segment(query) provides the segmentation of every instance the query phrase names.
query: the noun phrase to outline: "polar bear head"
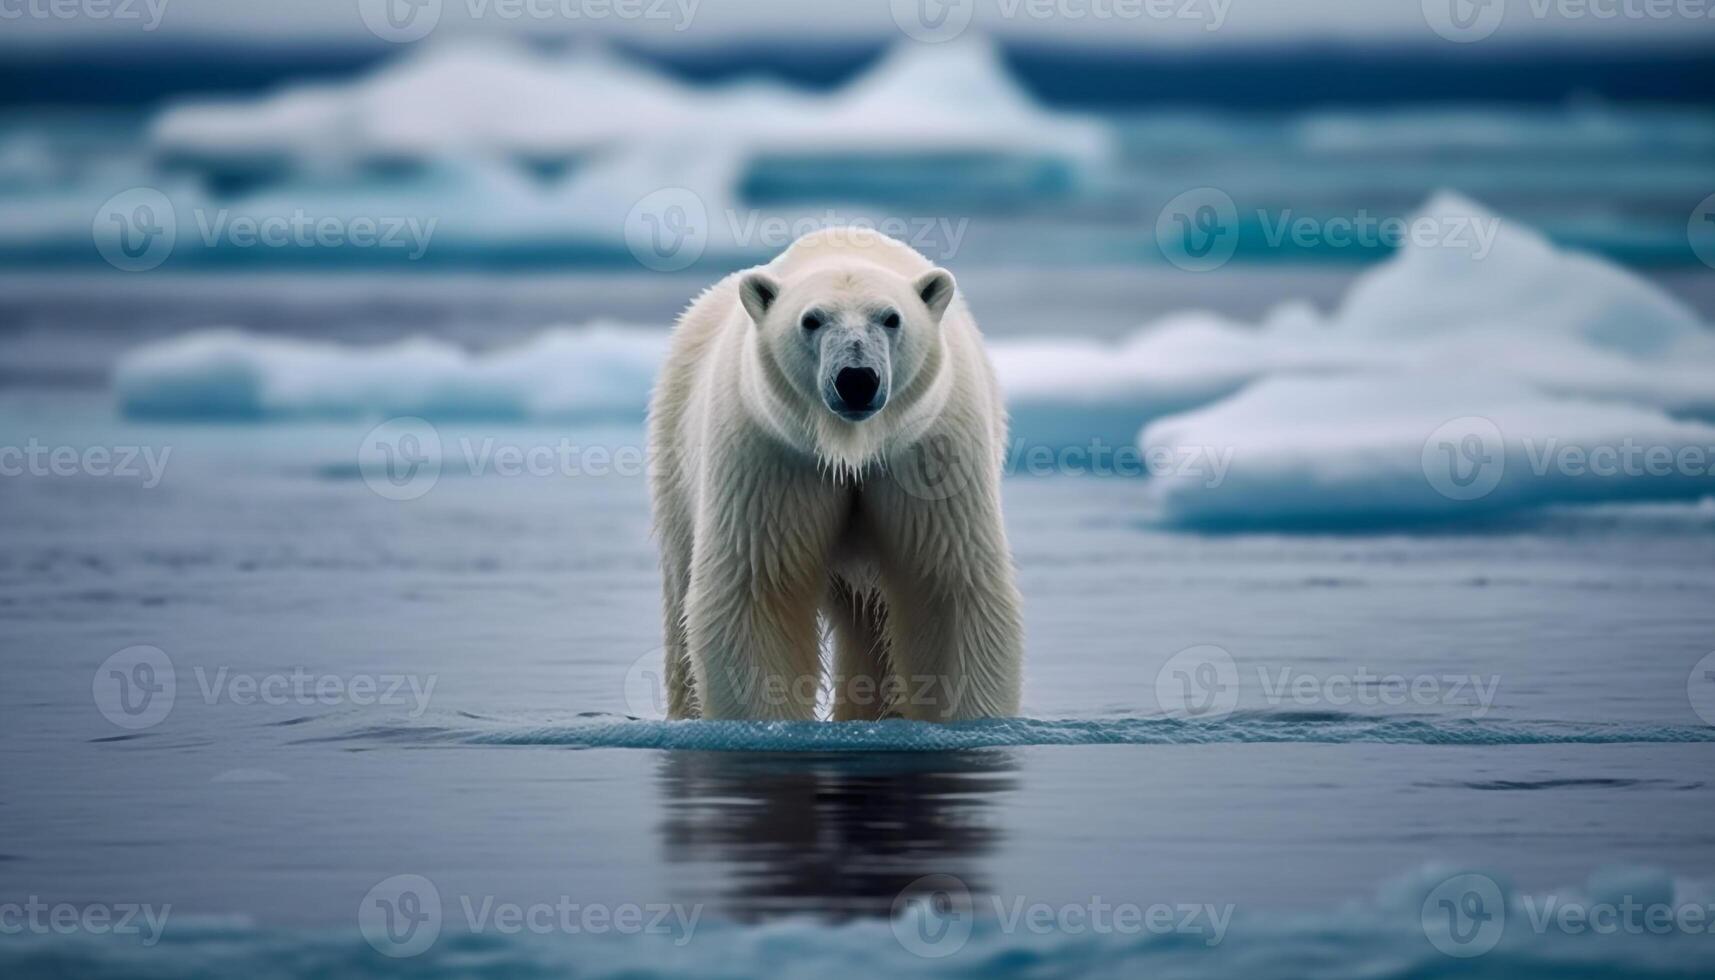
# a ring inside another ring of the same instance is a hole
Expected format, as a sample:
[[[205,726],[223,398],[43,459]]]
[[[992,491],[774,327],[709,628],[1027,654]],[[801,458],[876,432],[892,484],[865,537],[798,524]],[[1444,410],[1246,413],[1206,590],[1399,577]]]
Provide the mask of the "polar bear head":
[[[741,276],[737,297],[757,333],[755,348],[766,361],[764,375],[772,379],[776,397],[811,425],[824,456],[858,465],[861,446],[878,449],[878,429],[887,429],[907,408],[888,411],[890,403],[909,401],[936,365],[943,319],[957,289],[952,275],[902,244],[879,234],[848,230],[842,236],[830,230],[802,238],[776,261]]]
[[[910,280],[892,270],[860,262],[826,263],[785,280],[764,271],[749,272],[740,282],[739,299],[760,334],[761,348],[800,397],[818,404],[837,419],[858,425],[882,412],[894,392],[906,389],[938,343],[937,332],[956,288],[951,274],[936,267]]]

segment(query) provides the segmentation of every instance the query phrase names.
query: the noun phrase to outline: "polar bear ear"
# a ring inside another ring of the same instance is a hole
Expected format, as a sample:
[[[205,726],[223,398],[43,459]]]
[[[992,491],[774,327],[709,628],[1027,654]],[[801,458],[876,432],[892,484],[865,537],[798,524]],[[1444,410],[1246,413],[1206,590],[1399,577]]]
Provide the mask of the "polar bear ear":
[[[939,323],[954,294],[956,286],[953,276],[947,270],[936,268],[917,279],[913,285],[915,291],[927,307],[934,322]]]
[[[780,294],[781,289],[778,282],[764,272],[752,272],[745,275],[740,281],[739,290],[740,301],[755,323],[761,326],[768,311]]]

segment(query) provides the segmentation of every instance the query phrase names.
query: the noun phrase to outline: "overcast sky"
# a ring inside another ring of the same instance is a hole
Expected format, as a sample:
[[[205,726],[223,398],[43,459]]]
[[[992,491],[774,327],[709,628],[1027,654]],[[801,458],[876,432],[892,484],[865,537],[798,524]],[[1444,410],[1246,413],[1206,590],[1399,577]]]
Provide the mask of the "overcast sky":
[[[626,35],[692,43],[749,35],[905,37],[931,40],[962,32],[1079,39],[1132,44],[1202,44],[1275,40],[1381,40],[1446,44],[1567,38],[1603,42],[1647,40],[1710,44],[1715,37],[1715,0],[334,0],[0,0],[0,44],[49,45],[103,38],[146,44],[161,40],[238,38],[260,43],[295,41],[379,43],[399,41],[429,24],[428,39],[521,32],[575,36]]]

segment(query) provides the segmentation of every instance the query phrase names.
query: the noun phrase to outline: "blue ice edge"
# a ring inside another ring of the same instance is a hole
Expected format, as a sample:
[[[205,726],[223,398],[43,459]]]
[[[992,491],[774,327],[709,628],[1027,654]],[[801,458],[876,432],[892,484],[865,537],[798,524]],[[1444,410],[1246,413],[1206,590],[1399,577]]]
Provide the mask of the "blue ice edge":
[[[657,721],[618,717],[589,717],[562,724],[524,725],[497,723],[470,725],[427,722],[370,726],[305,741],[378,741],[438,744],[754,752],[927,752],[1037,746],[1152,745],[1193,745],[1234,743],[1389,744],[1461,746],[1715,742],[1715,726],[1688,726],[1454,719],[1390,719],[1321,712],[1285,714],[1237,714],[1219,721],[1142,718],[1079,720],[1008,719],[937,724],[910,721],[842,722]]]

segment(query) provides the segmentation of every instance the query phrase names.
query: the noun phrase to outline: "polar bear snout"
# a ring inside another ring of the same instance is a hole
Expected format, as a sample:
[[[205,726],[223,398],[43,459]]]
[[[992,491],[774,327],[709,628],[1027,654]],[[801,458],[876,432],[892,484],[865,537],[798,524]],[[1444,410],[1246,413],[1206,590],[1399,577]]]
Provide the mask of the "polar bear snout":
[[[883,408],[888,399],[891,374],[889,343],[885,337],[871,337],[868,330],[845,331],[843,336],[830,336],[820,345],[820,387],[823,400],[830,411],[849,422],[860,422],[872,416]]]
[[[873,369],[866,367],[847,367],[839,371],[833,383],[841,405],[835,409],[849,416],[856,413],[870,414],[880,388],[880,374]]]

